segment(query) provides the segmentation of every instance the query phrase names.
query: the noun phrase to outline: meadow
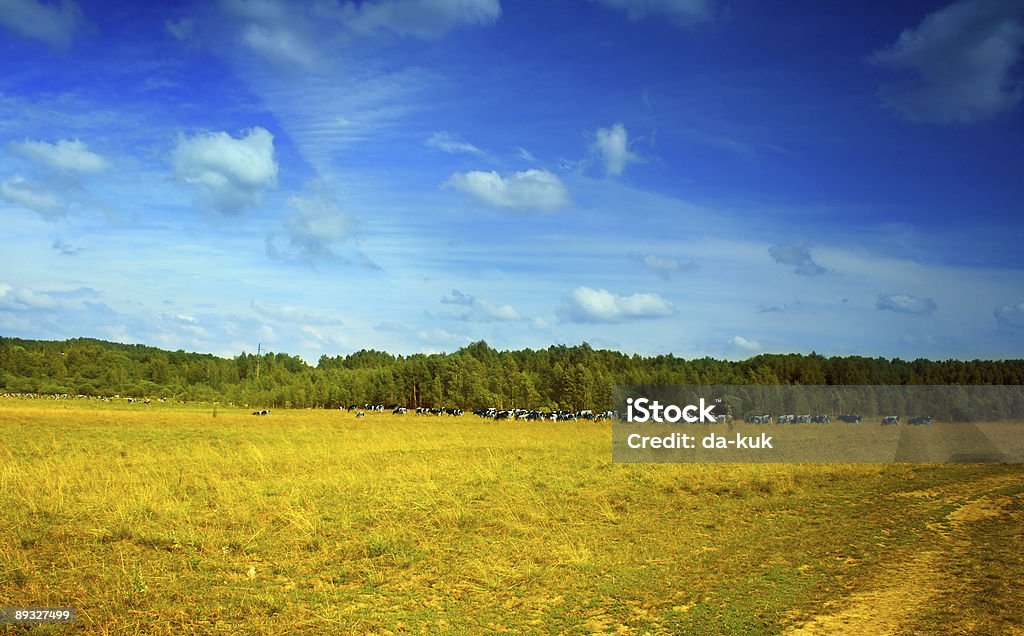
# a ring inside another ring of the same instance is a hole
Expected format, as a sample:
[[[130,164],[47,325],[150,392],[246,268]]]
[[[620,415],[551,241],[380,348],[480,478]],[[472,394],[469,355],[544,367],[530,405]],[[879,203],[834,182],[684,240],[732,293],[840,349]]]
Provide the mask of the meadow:
[[[581,634],[856,633],[868,625],[873,633],[1024,633],[1024,471],[1020,465],[620,464],[612,463],[610,423],[496,422],[469,415],[458,418],[313,410],[274,410],[265,418],[231,407],[0,399],[0,606],[57,606],[78,608],[75,624],[32,627],[0,625],[0,633],[307,634]]]

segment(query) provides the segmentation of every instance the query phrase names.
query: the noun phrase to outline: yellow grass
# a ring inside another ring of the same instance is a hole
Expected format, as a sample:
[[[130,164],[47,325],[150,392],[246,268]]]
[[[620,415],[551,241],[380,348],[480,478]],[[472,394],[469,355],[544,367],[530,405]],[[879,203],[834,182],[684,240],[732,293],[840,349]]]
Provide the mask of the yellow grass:
[[[224,407],[193,407],[1,400],[0,422],[0,605],[77,607],[80,616],[73,627],[49,627],[48,632],[119,633],[610,633],[776,633],[855,590],[886,565],[942,540],[936,531],[957,500],[978,496],[983,480],[998,478],[1024,485],[1019,466],[625,465],[611,463],[610,424],[495,422],[469,415],[459,418],[276,410],[267,418]]]

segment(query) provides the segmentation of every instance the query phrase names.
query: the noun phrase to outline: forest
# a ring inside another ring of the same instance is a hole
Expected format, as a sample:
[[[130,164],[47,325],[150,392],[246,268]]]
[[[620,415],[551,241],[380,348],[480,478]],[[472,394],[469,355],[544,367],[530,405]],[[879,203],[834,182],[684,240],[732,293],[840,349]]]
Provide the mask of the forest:
[[[170,398],[182,401],[219,402],[250,406],[309,408],[329,408],[368,403],[395,404],[411,407],[582,409],[611,409],[612,385],[733,385],[737,384],[822,385],[913,385],[917,384],[1024,385],[1024,360],[906,360],[854,356],[828,357],[817,354],[761,354],[742,361],[679,358],[672,355],[644,356],[594,348],[585,342],[574,346],[556,345],[537,350],[497,351],[481,340],[451,353],[398,355],[366,349],[346,355],[322,356],[314,367],[295,355],[268,352],[259,356],[244,352],[232,358],[84,338],[61,341],[42,341],[0,337],[0,392],[107,397]]]

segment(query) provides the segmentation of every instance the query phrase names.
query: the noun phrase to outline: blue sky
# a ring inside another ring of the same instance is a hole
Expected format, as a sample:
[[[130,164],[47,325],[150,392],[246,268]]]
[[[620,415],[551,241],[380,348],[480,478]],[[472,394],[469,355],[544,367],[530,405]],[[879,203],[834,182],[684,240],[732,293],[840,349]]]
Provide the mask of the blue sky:
[[[591,0],[547,2],[486,0],[244,1],[177,3],[0,0],[0,335],[45,339],[85,336],[230,356],[262,346],[315,360],[368,347],[399,353],[451,351],[481,338],[500,349],[579,343],[645,354],[742,358],[766,351],[915,358],[1020,358],[1024,351],[1024,1],[796,4],[701,0]]]

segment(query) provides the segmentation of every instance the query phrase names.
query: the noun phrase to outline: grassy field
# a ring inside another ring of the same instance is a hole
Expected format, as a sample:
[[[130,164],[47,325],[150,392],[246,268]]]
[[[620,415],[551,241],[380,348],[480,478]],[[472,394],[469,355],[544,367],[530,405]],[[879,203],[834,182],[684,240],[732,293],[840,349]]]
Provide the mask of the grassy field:
[[[276,410],[266,418],[235,409],[0,399],[0,606],[73,606],[80,612],[75,625],[34,627],[32,633],[480,634],[485,633],[593,634],[833,633],[856,628],[858,618],[905,633],[1024,633],[1024,471],[1020,465],[624,465],[611,463],[609,423],[494,423],[471,415],[460,418]]]

